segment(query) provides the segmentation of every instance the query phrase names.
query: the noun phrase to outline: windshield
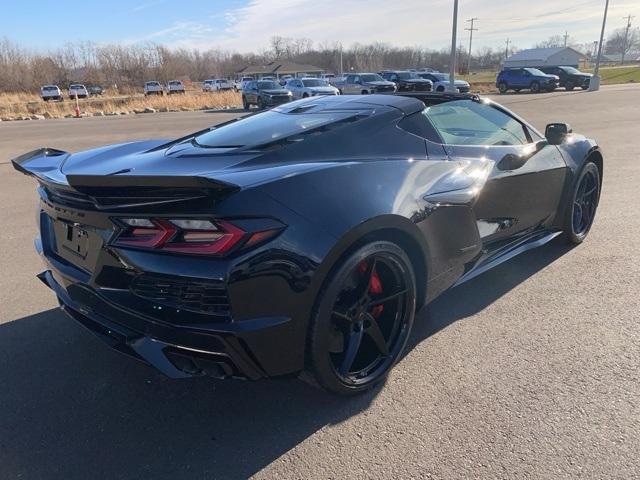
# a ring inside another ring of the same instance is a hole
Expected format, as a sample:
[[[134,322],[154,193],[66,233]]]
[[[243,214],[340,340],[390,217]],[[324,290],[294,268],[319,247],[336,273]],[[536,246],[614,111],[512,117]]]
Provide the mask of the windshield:
[[[229,148],[252,147],[275,141],[343,120],[362,113],[358,111],[347,111],[295,114],[278,112],[272,110],[241,119],[224,125],[194,138],[195,142],[200,146],[215,148]]]
[[[449,76],[448,74],[438,73],[433,73],[430,75],[432,75],[439,81],[449,81]]]
[[[563,71],[569,74],[581,74],[581,72],[577,69],[573,67],[560,67]]]
[[[384,81],[384,80],[380,75],[374,74],[364,74],[360,76],[360,77],[363,82],[367,82]]]
[[[257,84],[259,89],[281,89],[281,86],[277,83],[273,81],[259,81]]]
[[[318,79],[306,79],[301,81],[305,87],[324,87],[329,85],[326,81]]]
[[[546,76],[546,74],[540,70],[535,68],[526,68],[524,69],[533,75],[538,76]]]
[[[398,78],[401,79],[405,80],[408,79],[414,79],[421,78],[414,72],[400,72],[398,73],[397,74]]]

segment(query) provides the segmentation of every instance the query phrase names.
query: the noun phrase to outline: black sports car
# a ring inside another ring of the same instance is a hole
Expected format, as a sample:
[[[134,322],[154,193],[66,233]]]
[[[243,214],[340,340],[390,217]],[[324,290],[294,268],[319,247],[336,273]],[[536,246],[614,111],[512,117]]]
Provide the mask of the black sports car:
[[[216,377],[259,378],[295,374],[337,394],[350,394],[370,388],[384,378],[400,356],[410,334],[416,310],[451,288],[518,254],[561,235],[569,242],[580,243],[589,232],[599,200],[603,166],[603,155],[594,141],[572,133],[567,124],[549,124],[545,135],[503,107],[471,94],[427,94],[312,97],[222,124],[179,139],[128,143],[72,154],[44,147],[12,160],[16,169],[37,179],[39,196],[37,249],[48,266],[38,277],[55,292],[63,310],[115,349],[142,360],[173,377],[207,374]]]

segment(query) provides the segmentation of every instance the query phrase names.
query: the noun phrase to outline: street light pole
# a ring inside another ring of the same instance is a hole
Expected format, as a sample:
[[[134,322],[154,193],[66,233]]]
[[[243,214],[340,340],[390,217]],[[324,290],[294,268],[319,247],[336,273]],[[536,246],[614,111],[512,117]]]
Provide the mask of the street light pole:
[[[606,23],[607,15],[609,0],[605,0],[605,6],[603,20],[597,55],[595,68],[594,70],[594,74],[590,80],[589,91],[595,91],[599,90],[600,86],[600,82],[599,69],[601,59],[602,49],[603,42]]]
[[[456,56],[456,44],[457,26],[458,4],[458,0],[454,0],[453,18],[452,33],[452,38],[450,60],[450,69],[449,84],[447,88],[448,91],[455,92],[457,91],[454,84],[455,80]]]

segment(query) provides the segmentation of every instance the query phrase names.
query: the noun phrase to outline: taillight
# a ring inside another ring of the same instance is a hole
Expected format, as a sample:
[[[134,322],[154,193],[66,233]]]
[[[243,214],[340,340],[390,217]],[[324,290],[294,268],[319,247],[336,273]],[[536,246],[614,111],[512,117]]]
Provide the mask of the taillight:
[[[249,228],[244,228],[228,221],[203,219],[130,218],[117,218],[116,222],[121,229],[113,242],[113,246],[157,250],[185,254],[210,255],[224,255],[234,249],[254,246],[274,237],[285,227],[278,222],[271,222],[268,226],[261,221],[257,230],[253,230],[251,221],[243,221]]]

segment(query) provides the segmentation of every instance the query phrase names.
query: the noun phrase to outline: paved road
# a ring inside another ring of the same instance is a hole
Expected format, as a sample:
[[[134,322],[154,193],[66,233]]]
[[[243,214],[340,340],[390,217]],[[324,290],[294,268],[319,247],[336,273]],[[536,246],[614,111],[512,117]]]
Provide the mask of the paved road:
[[[328,397],[297,381],[219,382],[204,379],[170,380],[105,348],[57,310],[51,294],[33,276],[41,267],[32,249],[34,193],[31,181],[0,164],[0,477],[31,479],[243,478],[254,474],[257,478],[638,478],[640,474],[640,253],[640,158],[640,87],[611,87],[594,94],[585,92],[504,96],[499,99],[543,129],[546,122],[563,120],[602,143],[606,156],[604,191],[597,219],[587,242],[574,250],[555,244],[524,255],[446,294],[421,313],[410,349],[381,390],[347,401]],[[129,117],[0,124],[0,159],[42,145],[73,149],[122,140],[152,136],[175,136],[228,118],[225,114],[183,113]]]

